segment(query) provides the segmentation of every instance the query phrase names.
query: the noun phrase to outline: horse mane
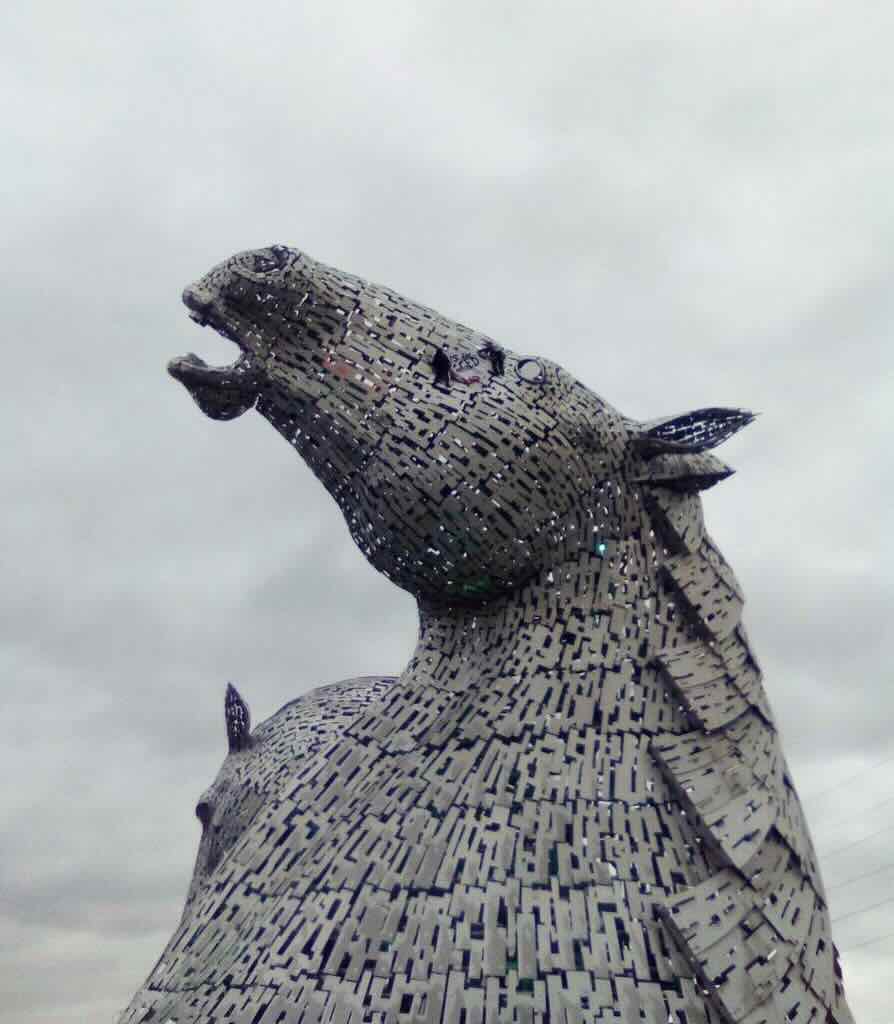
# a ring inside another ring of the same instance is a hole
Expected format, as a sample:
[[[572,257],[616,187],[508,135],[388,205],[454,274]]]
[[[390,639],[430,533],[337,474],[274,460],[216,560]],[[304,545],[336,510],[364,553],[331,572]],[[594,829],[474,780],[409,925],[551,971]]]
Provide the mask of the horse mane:
[[[653,651],[649,663],[676,698],[693,728],[687,733],[657,733],[649,750],[700,834],[726,866],[718,874],[672,898],[658,910],[677,944],[722,1016],[731,1020],[738,1011],[716,984],[716,967],[705,960],[705,950],[724,933],[729,948],[751,944],[768,974],[768,987],[794,985],[806,1005],[843,1006],[837,950],[832,943],[826,897],[809,832],[782,752],[774,718],[764,690],[762,673],[741,620],[745,596],[732,570],[705,529],[700,492],[732,474],[733,470],[708,451],[754,420],[748,411],[711,408],[635,426],[629,444],[634,454],[634,475],[654,532],[662,590],[691,627]],[[810,945],[815,962],[809,973],[803,973],[799,953]],[[771,962],[780,935],[782,955]]]

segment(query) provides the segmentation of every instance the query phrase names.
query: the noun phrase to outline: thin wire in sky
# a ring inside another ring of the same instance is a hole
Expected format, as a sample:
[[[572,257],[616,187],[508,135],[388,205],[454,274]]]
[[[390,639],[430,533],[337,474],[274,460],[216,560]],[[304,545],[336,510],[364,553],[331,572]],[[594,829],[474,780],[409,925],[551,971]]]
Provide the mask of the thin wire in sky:
[[[890,796],[882,800],[877,802],[854,813],[849,814],[842,818],[834,819],[822,823],[828,827],[835,827],[853,820],[857,820],[863,816],[888,805],[894,803],[894,796]],[[813,814],[810,819],[814,820]]]
[[[840,853],[844,852],[894,828],[894,823],[891,823],[886,826],[861,838],[842,846],[826,852],[821,852],[820,856],[822,860],[826,860]]]
[[[875,909],[880,906],[894,902],[894,895],[861,908],[859,908],[839,916],[831,918],[831,923],[836,924]]]
[[[864,947],[874,945],[890,939],[894,938],[894,932],[890,932],[883,935],[862,941],[839,951],[842,955]]]
[[[843,888],[853,883],[894,869],[894,862],[893,862],[870,871],[850,877],[825,888],[829,892]]]
[[[866,773],[875,769],[882,765],[894,760],[894,753],[890,753],[883,758],[861,770],[841,780],[822,790],[808,795],[803,798],[803,803],[808,803],[817,799],[839,788],[852,782]]]

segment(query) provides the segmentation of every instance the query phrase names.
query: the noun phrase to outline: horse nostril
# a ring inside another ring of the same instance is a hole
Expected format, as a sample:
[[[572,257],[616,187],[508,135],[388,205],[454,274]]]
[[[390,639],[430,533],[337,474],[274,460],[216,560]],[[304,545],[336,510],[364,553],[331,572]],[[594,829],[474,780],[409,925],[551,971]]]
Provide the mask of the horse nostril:
[[[210,822],[212,814],[212,810],[210,804],[202,800],[195,808],[195,813],[201,824],[204,830]]]

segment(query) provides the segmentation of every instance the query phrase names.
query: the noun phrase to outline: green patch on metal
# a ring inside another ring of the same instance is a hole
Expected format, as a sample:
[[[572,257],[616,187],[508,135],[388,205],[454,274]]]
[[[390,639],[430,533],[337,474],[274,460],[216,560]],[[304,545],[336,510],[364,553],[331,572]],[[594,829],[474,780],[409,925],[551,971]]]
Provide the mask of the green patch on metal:
[[[467,596],[487,593],[491,589],[492,581],[490,577],[482,576],[462,584],[460,589],[462,594]]]

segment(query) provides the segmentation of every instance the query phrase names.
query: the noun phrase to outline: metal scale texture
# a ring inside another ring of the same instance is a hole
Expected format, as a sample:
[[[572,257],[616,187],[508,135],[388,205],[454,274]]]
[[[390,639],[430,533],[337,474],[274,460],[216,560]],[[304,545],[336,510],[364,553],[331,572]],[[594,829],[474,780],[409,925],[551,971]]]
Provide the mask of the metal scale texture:
[[[193,319],[237,343],[238,361],[215,369],[191,354],[168,366],[208,416],[225,420],[255,409],[293,446],[340,506],[353,537],[374,567],[418,598],[420,621],[417,647],[401,676],[352,679],[310,691],[252,730],[247,704],[232,686],[225,701],[229,754],[197,808],[204,832],[181,923],[119,1024],[373,1024],[583,1024],[600,1021],[682,1024],[851,1024],[816,858],[743,622],[741,586],[704,526],[700,493],[732,472],[710,450],[752,420],[743,410],[709,408],[646,423],[628,419],[557,365],[519,354],[390,290],[323,265],[286,245],[236,254],[183,293]]]

